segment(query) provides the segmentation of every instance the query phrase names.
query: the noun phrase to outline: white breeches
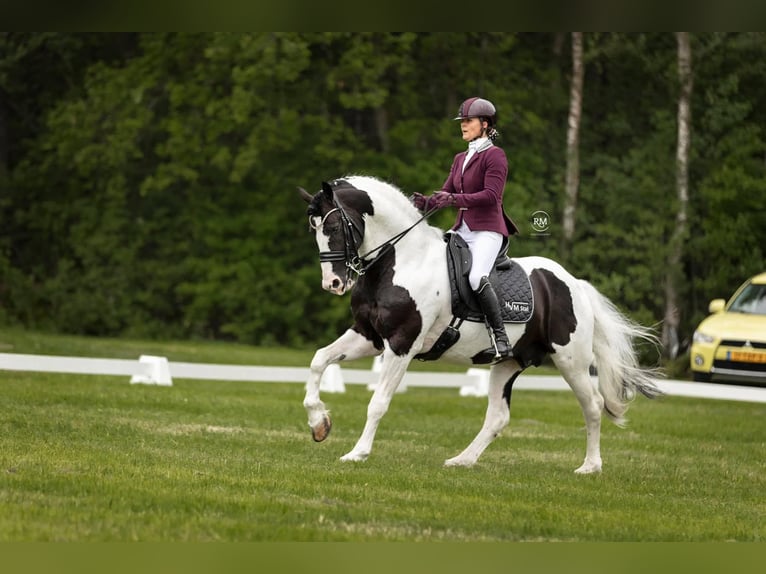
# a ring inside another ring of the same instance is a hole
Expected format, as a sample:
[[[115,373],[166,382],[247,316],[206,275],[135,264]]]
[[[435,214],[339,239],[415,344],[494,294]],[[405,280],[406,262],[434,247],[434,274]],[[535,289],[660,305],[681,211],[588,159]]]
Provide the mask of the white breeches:
[[[471,252],[472,258],[472,266],[469,275],[469,282],[474,292],[478,289],[481,278],[490,274],[502,244],[503,236],[499,233],[491,231],[471,231],[464,221],[460,226],[456,231],[467,243]]]

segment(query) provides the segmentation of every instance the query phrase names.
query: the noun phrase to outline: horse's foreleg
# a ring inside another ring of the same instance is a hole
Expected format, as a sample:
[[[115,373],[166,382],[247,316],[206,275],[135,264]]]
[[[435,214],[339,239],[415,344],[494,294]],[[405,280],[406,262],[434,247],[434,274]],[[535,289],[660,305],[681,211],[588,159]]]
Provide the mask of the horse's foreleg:
[[[353,449],[341,458],[342,461],[365,461],[370,453],[379,422],[387,411],[393,395],[402,379],[411,360],[410,356],[400,357],[390,352],[385,352],[379,382],[368,405],[366,424],[361,435]]]
[[[313,438],[317,443],[326,439],[332,427],[330,415],[320,397],[319,388],[322,375],[329,365],[344,360],[350,360],[374,355],[378,353],[371,341],[367,339],[357,332],[350,329],[331,344],[316,351],[310,366],[310,374],[306,384],[306,393],[303,403],[308,415],[308,422],[311,429]]]
[[[508,401],[504,398],[505,384],[512,385],[513,381],[520,371],[520,369],[515,361],[507,361],[493,366],[490,373],[488,396],[488,404],[483,426],[477,435],[467,448],[458,455],[445,461],[444,466],[473,466],[480,456],[508,423],[510,419],[510,394],[508,394]]]

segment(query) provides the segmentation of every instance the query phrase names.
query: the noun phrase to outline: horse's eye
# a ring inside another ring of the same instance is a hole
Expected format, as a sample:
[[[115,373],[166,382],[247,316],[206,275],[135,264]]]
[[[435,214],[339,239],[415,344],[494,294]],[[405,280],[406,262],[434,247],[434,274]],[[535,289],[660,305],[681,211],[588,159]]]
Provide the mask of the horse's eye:
[[[336,224],[331,224],[333,225],[326,225],[324,226],[324,230],[327,235],[332,235],[340,231],[340,225]]]

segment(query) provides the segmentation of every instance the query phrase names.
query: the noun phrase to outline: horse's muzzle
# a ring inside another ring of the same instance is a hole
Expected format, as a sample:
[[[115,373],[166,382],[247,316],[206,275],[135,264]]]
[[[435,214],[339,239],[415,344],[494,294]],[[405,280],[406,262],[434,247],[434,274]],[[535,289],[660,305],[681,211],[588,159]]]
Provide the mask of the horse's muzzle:
[[[343,289],[343,282],[338,278],[336,277],[329,281],[324,281],[322,287],[326,290],[332,293],[339,294]]]
[[[344,281],[337,275],[322,281],[322,285],[323,289],[337,295],[342,295],[352,288],[354,283],[352,280]]]

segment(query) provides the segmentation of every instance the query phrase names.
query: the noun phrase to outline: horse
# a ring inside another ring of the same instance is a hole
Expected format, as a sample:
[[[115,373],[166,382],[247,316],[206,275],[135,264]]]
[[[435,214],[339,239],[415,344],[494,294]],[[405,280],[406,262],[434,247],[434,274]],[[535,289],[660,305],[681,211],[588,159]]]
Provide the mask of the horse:
[[[444,231],[430,224],[400,189],[376,177],[350,175],[322,184],[322,189],[313,195],[298,187],[299,194],[308,203],[307,214],[318,247],[323,289],[338,296],[350,292],[353,325],[331,344],[318,349],[312,358],[303,402],[314,441],[325,441],[332,427],[331,417],[319,394],[321,376],[327,367],[338,362],[383,355],[379,379],[368,405],[366,423],[354,447],[339,460],[357,462],[368,459],[380,420],[388,410],[392,397],[412,360],[428,352],[454,324]],[[586,457],[574,473],[583,474],[602,472],[600,441],[602,412],[619,427],[625,425],[625,413],[637,392],[651,399],[663,395],[653,381],[654,369],[640,368],[635,344],[641,340],[657,343],[652,331],[630,320],[607,298],[586,281],[576,278],[554,260],[537,256],[512,258],[528,275],[534,297],[533,315],[525,323],[505,323],[514,358],[493,363],[490,368],[487,410],[482,427],[471,443],[461,452],[443,463],[448,467],[473,465],[509,422],[512,385],[523,370],[549,356],[577,398],[586,423]],[[490,343],[490,334],[480,322],[462,322],[459,327],[459,338],[440,356],[446,361],[471,364]],[[590,368],[597,366],[598,384],[592,381]]]

